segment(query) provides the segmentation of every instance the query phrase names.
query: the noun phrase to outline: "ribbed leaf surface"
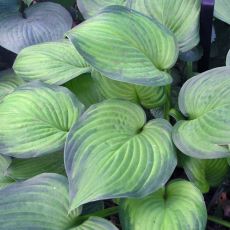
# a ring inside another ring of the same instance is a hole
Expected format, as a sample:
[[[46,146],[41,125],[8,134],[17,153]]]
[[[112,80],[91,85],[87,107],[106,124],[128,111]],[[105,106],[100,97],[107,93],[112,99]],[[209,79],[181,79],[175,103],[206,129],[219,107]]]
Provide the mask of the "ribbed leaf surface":
[[[120,217],[122,221],[123,230],[160,230],[204,230],[206,225],[207,217],[206,209],[202,194],[193,184],[187,181],[180,180],[176,180],[171,182],[165,187],[154,193],[149,196],[142,199],[127,199],[121,202],[121,206]]]
[[[228,0],[215,0],[214,16],[219,19],[229,24],[230,24],[230,17],[229,13],[230,9],[230,1]]]
[[[6,172],[8,168],[11,163],[11,158],[6,156],[0,155],[0,189],[1,189],[5,187],[14,181],[13,179],[9,178],[6,174]]]
[[[171,141],[171,126],[167,121],[160,119],[150,121],[145,125],[146,119],[144,111],[137,105],[129,102],[118,100],[109,100],[92,106],[84,113],[80,119],[71,130],[68,136],[65,148],[65,165],[70,185],[70,190],[71,210],[85,203],[98,200],[120,197],[136,197],[145,196],[165,184],[171,175],[176,165],[176,160],[175,151]]]
[[[1,229],[14,230],[36,229],[49,230],[56,230],[67,229],[73,225],[73,216],[67,215],[69,202],[68,197],[68,182],[65,177],[57,174],[42,174],[24,182],[12,184],[4,189],[0,190],[0,223]]]
[[[0,153],[19,158],[25,158],[34,157],[60,150],[64,147],[66,136],[69,130],[80,115],[83,109],[83,106],[71,92],[63,87],[57,86],[51,86],[47,84],[38,82],[33,82],[17,88],[13,93],[5,97],[0,106]]]
[[[24,82],[20,77],[19,77],[11,70],[0,71],[0,101],[6,96],[11,93],[19,86],[25,83]]]
[[[158,86],[169,84],[172,80],[170,75],[164,71],[173,66],[178,56],[178,49],[173,34],[165,27],[159,24],[156,20],[152,20],[137,12],[133,11],[121,6],[112,6],[106,8],[98,15],[87,20],[67,33],[67,36],[71,41],[79,52],[85,59],[89,63],[97,70],[106,76],[112,79],[130,83],[145,85]]]
[[[91,68],[89,66],[80,55],[76,50],[72,44],[68,41],[52,42],[44,43],[28,47],[22,50],[19,54],[16,59],[13,67],[16,74],[26,80],[40,80],[47,83],[60,85],[82,74],[82,73],[89,72]]]
[[[181,112],[190,119],[185,121],[180,121],[174,126],[173,135],[173,139],[175,144],[184,154],[201,159],[209,159],[226,157],[230,156],[229,146],[230,142],[230,67],[221,67],[219,68],[213,69],[198,75],[188,80],[181,89],[179,96],[179,105]]]
[[[70,29],[72,25],[72,20],[71,16],[67,10],[60,5],[55,3],[49,2],[44,2],[33,5],[25,10],[24,13],[26,18],[23,18],[19,13],[5,18],[1,21],[0,26],[0,45],[5,48],[13,52],[17,53],[24,48],[31,45],[48,41],[53,41],[58,40],[63,38],[64,33]]]
[[[118,81],[110,79],[101,75],[99,72],[94,71],[92,76],[93,76],[97,83],[103,96],[108,99],[122,99],[137,103],[141,105],[146,108],[154,108],[160,106],[165,103],[166,97],[164,87],[144,86],[131,84]]]

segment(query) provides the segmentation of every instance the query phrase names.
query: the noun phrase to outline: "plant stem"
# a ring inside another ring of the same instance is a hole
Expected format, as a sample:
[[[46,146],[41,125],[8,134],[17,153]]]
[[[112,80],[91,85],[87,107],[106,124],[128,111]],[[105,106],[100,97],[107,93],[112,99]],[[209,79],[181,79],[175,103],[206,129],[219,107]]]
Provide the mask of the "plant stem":
[[[208,216],[208,220],[221,225],[226,227],[230,228],[230,222],[226,221],[214,216]]]
[[[184,120],[185,118],[181,113],[174,108],[171,108],[169,112],[169,115],[174,118],[177,122],[181,120]]]
[[[166,99],[167,97],[166,102],[164,106],[164,119],[168,120],[169,122],[169,113],[171,106],[171,85],[166,85],[165,87],[166,97]]]

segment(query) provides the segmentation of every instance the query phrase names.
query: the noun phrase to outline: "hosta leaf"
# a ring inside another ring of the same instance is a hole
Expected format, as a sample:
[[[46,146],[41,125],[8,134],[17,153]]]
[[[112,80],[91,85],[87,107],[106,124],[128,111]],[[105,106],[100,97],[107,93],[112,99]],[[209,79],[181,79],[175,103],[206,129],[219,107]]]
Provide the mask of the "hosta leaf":
[[[180,155],[181,163],[185,171],[185,172],[189,179],[191,181],[204,193],[208,192],[210,187],[214,187],[219,185],[223,180],[227,174],[229,170],[229,166],[226,159],[225,158],[221,159],[209,159],[207,160],[194,158],[183,155]]]
[[[230,17],[229,13],[230,7],[230,1],[228,0],[215,0],[214,16],[219,19],[229,24],[230,24]]]
[[[0,45],[5,48],[17,54],[21,49],[31,45],[48,41],[53,41],[58,40],[63,38],[64,33],[70,29],[72,25],[72,20],[71,16],[67,10],[60,5],[55,3],[49,2],[44,2],[35,4],[28,8],[24,11],[25,17],[24,19],[19,13],[5,18],[1,21],[0,28]]]
[[[165,187],[154,193],[149,196],[142,199],[127,199],[122,201],[121,206],[120,216],[122,224],[124,230],[142,230],[140,229],[149,230],[193,230],[204,230],[206,225],[207,218],[207,214],[205,204],[201,192],[191,183],[187,181],[180,180],[176,180],[171,182]]]
[[[103,219],[104,218],[94,217],[93,216],[91,217],[81,225],[76,227],[74,227],[68,230],[118,230],[118,228],[116,227],[111,223],[107,220]]]
[[[125,5],[127,1],[128,0],[77,0],[77,5],[84,18],[87,19],[90,17],[94,16],[101,10],[105,7],[113,5]]]
[[[175,35],[179,44],[179,49],[183,52],[187,51],[196,46],[199,42],[199,21],[201,1],[199,0],[169,0],[171,1],[165,0],[131,0],[131,8],[136,10],[150,17],[155,18],[161,23],[171,30]]]
[[[65,173],[64,164],[64,160],[63,153],[61,152],[56,152],[54,153],[39,157],[26,159],[19,159],[15,158],[13,159],[11,164],[8,168],[6,172],[7,175],[12,178],[18,180],[23,180],[28,179],[32,177],[46,172],[53,173],[63,174]]]
[[[98,15],[87,20],[67,33],[67,36],[71,41],[79,52],[85,59],[89,63],[97,70],[106,76],[112,79],[130,83],[145,85],[157,86],[169,84],[172,80],[170,75],[164,71],[173,66],[178,56],[178,49],[173,34],[155,20],[152,20],[137,12],[133,11],[121,6],[112,6],[106,8]]]
[[[65,152],[65,166],[70,185],[70,193],[71,209],[92,201],[120,197],[134,197],[145,196],[165,184],[171,175],[176,165],[176,157],[174,148],[171,141],[171,125],[166,121],[161,119],[149,121],[146,125],[146,119],[144,111],[137,105],[130,102],[119,100],[108,100],[92,106],[84,113],[80,119],[71,130],[66,141]]]
[[[36,79],[51,84],[55,84],[60,85],[82,74],[82,73],[89,72],[91,68],[89,66],[80,55],[76,50],[72,44],[68,41],[52,42],[44,43],[28,47],[22,50],[19,54],[16,59],[13,67],[17,75],[21,76],[24,80],[32,80]]]
[[[87,107],[88,107],[91,105],[102,101],[104,98],[97,83],[91,76],[91,74],[87,73],[71,80],[64,84],[65,88],[66,87],[73,92],[82,103]]]
[[[76,121],[80,115],[84,107],[69,90],[59,86],[53,86],[43,83],[37,82],[33,82],[20,87],[11,94],[4,98],[4,99],[0,105],[0,153],[19,158],[26,158],[39,156],[45,154],[54,152],[63,148],[68,131]]]
[[[73,225],[74,218],[73,215],[67,215],[69,202],[68,197],[68,182],[65,177],[57,174],[42,174],[32,178],[24,182],[16,183],[7,187],[4,189],[0,190],[0,225],[2,229],[12,230],[15,229],[19,230],[32,229],[39,229],[50,230],[67,229]]]
[[[179,106],[181,111],[189,120],[184,120],[180,121],[174,126],[173,135],[173,139],[175,144],[184,154],[201,159],[209,159],[226,157],[230,156],[229,146],[230,142],[230,67],[220,67],[200,74],[188,80],[183,86],[179,95]]]
[[[146,108],[152,108],[157,107],[165,103],[166,97],[164,87],[144,86],[121,82],[114,80],[108,78],[103,76],[98,72],[94,71],[92,76],[93,76],[97,83],[103,96],[108,99],[122,99],[137,103],[141,105]]]
[[[5,187],[14,181],[14,180],[7,176],[6,173],[7,169],[11,163],[11,158],[6,156],[0,155],[0,189],[4,188]]]
[[[20,77],[16,76],[16,74],[11,70],[0,71],[0,101],[6,96],[9,94],[10,94],[19,86],[23,84],[24,84],[24,82]]]

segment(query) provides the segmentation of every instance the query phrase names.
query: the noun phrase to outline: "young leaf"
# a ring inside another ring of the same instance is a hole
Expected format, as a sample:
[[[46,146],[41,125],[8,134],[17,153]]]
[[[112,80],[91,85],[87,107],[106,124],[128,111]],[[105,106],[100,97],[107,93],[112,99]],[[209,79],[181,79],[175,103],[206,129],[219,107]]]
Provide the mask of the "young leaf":
[[[24,48],[31,45],[48,41],[52,41],[62,39],[65,32],[71,28],[72,24],[72,20],[71,16],[67,10],[60,5],[50,2],[44,2],[35,4],[28,8],[24,12],[24,18],[18,13],[5,18],[1,21],[0,26],[0,45],[5,48],[15,53],[17,53]]]
[[[122,99],[137,103],[141,105],[146,108],[154,108],[162,105],[165,103],[166,97],[164,87],[145,86],[137,85],[121,82],[114,80],[108,78],[103,76],[99,73],[99,72],[95,71],[92,74],[93,78],[95,79],[100,90],[104,97],[108,99]]]
[[[208,192],[210,188],[210,187],[214,187],[219,185],[223,180],[229,171],[229,166],[227,161],[225,158],[221,159],[210,159],[206,160],[189,157],[181,154],[180,156],[180,160],[186,174],[191,182],[192,182],[204,193]]]
[[[83,106],[71,92],[63,87],[57,86],[53,86],[43,83],[37,82],[33,82],[20,87],[19,87],[11,94],[5,97],[3,101],[0,104],[0,152],[5,155],[13,156],[17,158],[23,158],[36,157],[63,149],[67,133],[83,111]]]
[[[52,42],[44,43],[28,47],[22,50],[19,54],[16,59],[13,67],[16,74],[26,80],[40,80],[47,83],[60,85],[86,72],[90,72],[91,68],[84,60],[76,50],[72,44],[68,40],[64,40],[59,42]]]
[[[169,0],[131,0],[131,8],[136,10],[152,18],[154,18],[171,30],[175,34],[181,51],[184,52],[189,50],[196,46],[199,42],[199,30],[200,8],[201,5],[200,0],[173,0],[167,1]]]
[[[77,0],[77,5],[81,13],[85,19],[89,19],[88,18],[96,15],[99,11],[108,6],[115,5],[126,5],[127,0],[109,0],[111,1],[105,0]]]
[[[9,94],[10,94],[19,86],[25,83],[24,82],[20,77],[19,77],[11,70],[0,71],[0,101],[6,96]]]
[[[68,182],[65,177],[57,174],[42,174],[32,178],[24,182],[16,183],[8,186],[0,191],[0,225],[2,229],[18,229],[16,230],[35,229],[53,230],[62,229],[69,229],[73,224],[74,219],[79,214],[80,210],[75,210],[75,216],[71,215],[67,215],[68,213],[69,202],[68,197]]]
[[[230,17],[229,13],[230,7],[230,1],[228,0],[215,0],[214,16],[219,19],[229,24],[230,24]]]
[[[151,86],[161,86],[171,83],[172,79],[170,75],[165,71],[173,66],[178,56],[178,50],[176,42],[172,33],[166,28],[153,19],[153,20],[137,12],[121,6],[111,6],[103,10],[98,15],[87,20],[67,33],[67,36],[71,41],[79,52],[85,59],[89,63],[97,70],[111,79],[129,83]]]
[[[166,183],[174,170],[177,162],[174,148],[171,139],[171,126],[167,121],[160,119],[153,120],[145,124],[146,120],[144,111],[137,105],[130,102],[119,100],[108,100],[101,103],[91,106],[82,116],[79,121],[72,128],[68,136],[65,147],[65,166],[70,185],[70,192],[71,210],[79,206],[88,202],[105,199],[121,197],[141,197],[146,195],[157,189]]]
[[[69,230],[119,230],[114,225],[107,220],[103,219],[104,218],[94,217],[93,216],[91,217],[81,225],[79,226],[68,229]]]
[[[28,179],[32,177],[46,172],[53,173],[61,174],[65,174],[64,163],[64,159],[63,152],[56,152],[44,156],[26,159],[21,159],[13,158],[12,162],[5,172],[7,176],[8,176],[16,180],[23,180]]]
[[[150,230],[157,230],[162,229],[166,230],[170,229],[175,230],[190,230],[194,229],[199,230],[204,230],[206,225],[207,217],[207,213],[203,197],[200,191],[191,183],[187,181],[181,180],[176,180],[171,182],[165,187],[154,193],[149,196],[142,199],[128,199],[122,200],[121,204],[120,217],[122,224],[124,230],[137,230],[141,229]]]
[[[228,157],[230,156],[229,146],[230,142],[230,71],[230,67],[220,67],[207,71],[188,80],[183,86],[179,95],[179,105],[181,112],[190,120],[181,120],[174,126],[173,133],[173,138],[174,142],[181,152],[192,157],[203,159],[210,159]]]
[[[82,103],[87,107],[96,103],[103,101],[104,98],[97,83],[91,76],[91,74],[87,73],[85,74],[83,74],[76,78],[72,79],[72,80],[65,83],[64,86],[73,92]]]

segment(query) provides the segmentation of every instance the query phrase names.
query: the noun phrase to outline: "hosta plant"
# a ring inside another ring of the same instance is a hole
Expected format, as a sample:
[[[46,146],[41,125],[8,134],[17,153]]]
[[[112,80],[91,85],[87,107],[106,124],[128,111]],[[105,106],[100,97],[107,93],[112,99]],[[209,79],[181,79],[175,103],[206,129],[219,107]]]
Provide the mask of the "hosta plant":
[[[7,230],[45,229],[50,230],[114,230],[118,229],[131,230],[202,230],[206,229],[208,219],[229,227],[229,222],[213,216],[212,196],[217,186],[221,192],[223,182],[228,181],[230,152],[230,53],[221,65],[201,73],[197,72],[196,65],[203,53],[199,45],[199,21],[201,6],[201,0],[134,0],[120,1],[78,0],[75,4],[71,1],[0,1],[0,45],[18,54],[11,69],[0,71],[0,229]],[[229,7],[227,2],[218,0],[215,7],[215,16],[228,23],[225,6]],[[68,11],[62,7],[73,10],[78,8],[84,19],[80,24],[71,29],[72,19]]]

